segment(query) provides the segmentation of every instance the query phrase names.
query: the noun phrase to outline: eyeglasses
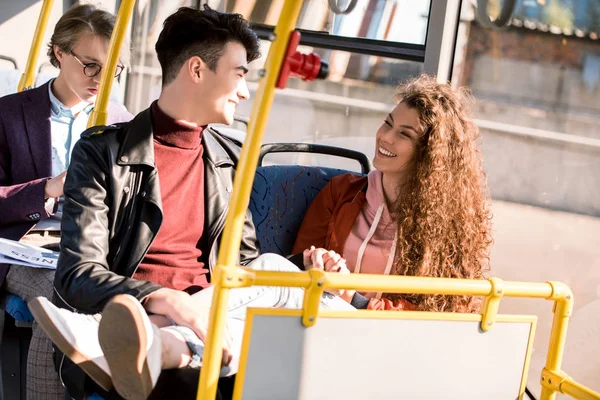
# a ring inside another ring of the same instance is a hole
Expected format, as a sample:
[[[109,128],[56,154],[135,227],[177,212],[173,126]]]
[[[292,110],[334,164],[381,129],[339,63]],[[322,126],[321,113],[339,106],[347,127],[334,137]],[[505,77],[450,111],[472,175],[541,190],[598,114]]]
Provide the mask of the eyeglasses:
[[[96,63],[84,63],[80,60],[76,54],[71,51],[70,53],[83,68],[83,71],[86,76],[91,78],[96,76],[102,71],[102,66]],[[124,65],[117,65],[115,73],[115,78],[118,78],[124,69]]]

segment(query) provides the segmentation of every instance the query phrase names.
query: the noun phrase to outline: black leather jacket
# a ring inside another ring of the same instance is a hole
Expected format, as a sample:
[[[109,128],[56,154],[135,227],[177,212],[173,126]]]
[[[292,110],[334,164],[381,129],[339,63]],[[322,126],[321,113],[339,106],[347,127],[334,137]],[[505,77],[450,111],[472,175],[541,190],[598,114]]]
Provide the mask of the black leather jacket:
[[[61,252],[55,277],[55,301],[58,305],[87,313],[100,312],[106,303],[117,294],[130,294],[141,300],[161,287],[155,283],[131,279],[158,232],[163,218],[160,189],[154,159],[151,109],[139,113],[131,122],[114,126],[93,128],[83,133],[73,153],[64,188],[66,198],[62,223]],[[202,138],[205,173],[205,238],[201,242],[210,270],[216,265],[218,249],[233,186],[233,179],[240,148],[237,144],[214,130],[205,129]],[[245,265],[260,255],[250,211],[248,210],[242,238],[239,263]]]

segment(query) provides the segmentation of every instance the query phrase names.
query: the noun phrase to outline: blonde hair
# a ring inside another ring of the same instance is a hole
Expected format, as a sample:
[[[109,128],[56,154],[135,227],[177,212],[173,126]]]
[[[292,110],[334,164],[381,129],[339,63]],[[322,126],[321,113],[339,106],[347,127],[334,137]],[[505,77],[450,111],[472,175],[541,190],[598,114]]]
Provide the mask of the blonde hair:
[[[489,253],[492,241],[490,201],[480,152],[477,147],[479,132],[471,118],[470,107],[472,100],[469,91],[463,88],[455,90],[450,85],[438,83],[434,78],[423,75],[397,88],[397,99],[418,112],[421,124],[426,132],[418,139],[409,177],[401,187],[398,199],[391,209],[398,225],[398,242],[393,271],[396,275],[423,276],[453,278],[480,279],[489,267]],[[476,311],[479,305],[477,299],[467,296],[388,294],[388,298],[400,298],[410,301],[420,310],[433,311]]]
[[[90,4],[77,4],[72,7],[61,17],[56,25],[48,46],[47,54],[52,65],[60,69],[60,64],[54,53],[54,46],[57,46],[66,53],[70,53],[82,33],[90,33],[104,38],[110,41],[115,22],[115,16]],[[129,50],[128,45],[124,45],[121,50],[120,55],[121,62],[128,66],[129,60]]]

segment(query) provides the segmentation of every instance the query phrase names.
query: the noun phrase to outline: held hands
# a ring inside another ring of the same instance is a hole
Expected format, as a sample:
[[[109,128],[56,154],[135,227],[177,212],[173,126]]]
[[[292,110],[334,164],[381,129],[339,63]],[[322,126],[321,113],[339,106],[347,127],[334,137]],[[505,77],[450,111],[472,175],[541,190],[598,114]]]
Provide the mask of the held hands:
[[[303,263],[306,269],[317,268],[329,272],[336,272],[346,274],[351,274],[346,265],[346,260],[339,254],[332,250],[328,250],[311,246],[311,249],[306,249],[303,253]],[[355,292],[354,290],[334,289],[328,289],[327,292],[341,297],[346,301],[350,302]]]
[[[203,342],[207,342],[206,341],[210,308],[200,307],[196,301],[188,293],[167,288],[162,288],[148,296],[144,306],[147,311],[157,314],[165,315],[178,325],[186,326],[192,329]],[[232,348],[232,339],[226,325],[225,327],[222,365],[229,365],[232,359],[231,346]]]
[[[57,198],[63,195],[64,185],[67,171],[65,171],[55,177],[50,179],[46,181],[44,188],[44,199],[46,200],[52,198]]]
[[[333,250],[327,250],[323,248],[316,248],[312,245],[310,249],[306,249],[303,253],[303,263],[306,269],[316,268],[328,272],[342,272],[343,268],[347,270],[346,265],[346,260]]]

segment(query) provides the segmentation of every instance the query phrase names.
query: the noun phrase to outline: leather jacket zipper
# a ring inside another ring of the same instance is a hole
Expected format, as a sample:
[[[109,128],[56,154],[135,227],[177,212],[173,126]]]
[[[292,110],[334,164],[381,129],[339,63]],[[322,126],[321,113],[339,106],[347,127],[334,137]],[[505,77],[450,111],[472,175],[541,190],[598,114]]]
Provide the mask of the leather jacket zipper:
[[[155,233],[150,241],[147,245],[142,254],[142,257],[138,260],[136,260],[135,264],[135,268],[129,276],[129,277],[133,277],[138,269],[140,264],[143,260],[156,238],[157,234],[158,233]],[[158,208],[158,204],[157,203],[151,200],[146,198],[145,194],[141,196],[146,201],[153,204]],[[156,169],[151,173],[158,173]]]
[[[212,254],[217,242],[218,236],[222,233],[224,226],[229,207],[227,205],[223,212],[220,216],[215,226],[214,232],[209,239],[209,246],[210,250],[208,254],[208,258],[207,259],[210,272],[212,276],[213,269],[213,265],[211,265],[211,254]]]
[[[128,242],[131,232],[133,224],[133,214],[135,209],[136,201],[141,186],[142,176],[140,169],[138,169],[136,175],[134,179],[134,185],[131,191],[132,194],[131,203],[128,208],[128,211],[126,219],[126,223],[127,227],[125,232],[125,236],[119,242],[117,249],[113,258],[113,263],[117,261],[120,255],[121,250],[124,244]]]

